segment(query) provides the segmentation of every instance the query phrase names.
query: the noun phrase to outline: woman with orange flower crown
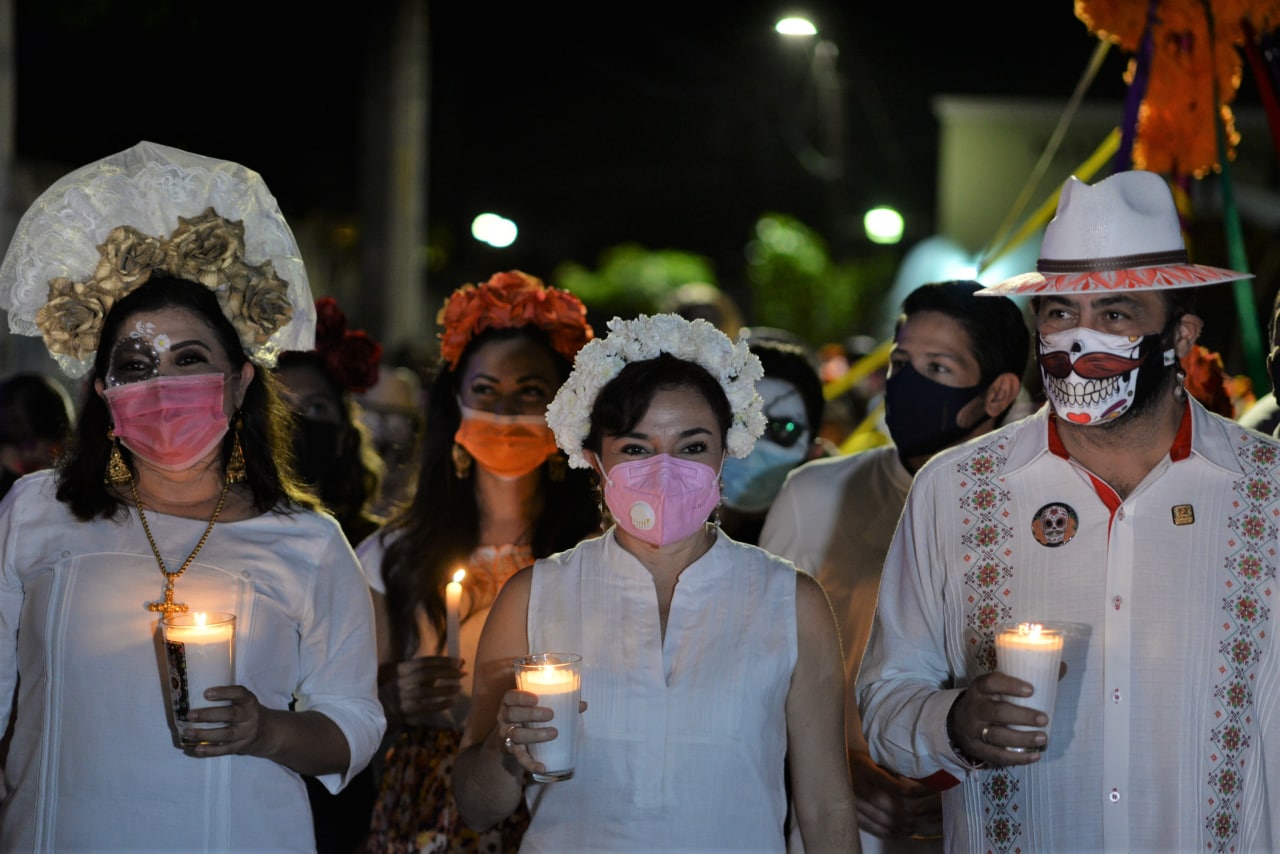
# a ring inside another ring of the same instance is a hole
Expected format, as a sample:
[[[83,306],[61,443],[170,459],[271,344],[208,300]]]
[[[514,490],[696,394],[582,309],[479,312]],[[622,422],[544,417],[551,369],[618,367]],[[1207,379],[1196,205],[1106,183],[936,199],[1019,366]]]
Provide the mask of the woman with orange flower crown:
[[[23,476],[0,504],[0,730],[12,715],[13,735],[4,770],[6,793],[0,817],[0,850],[316,850],[311,812],[302,777],[314,777],[335,793],[367,766],[386,728],[375,683],[376,638],[368,589],[354,553],[339,527],[298,484],[287,461],[288,424],[271,371],[280,351],[311,347],[315,317],[305,269],[291,231],[258,174],[235,164],[145,142],[70,173],[45,191],[22,217],[0,267],[0,300],[14,333],[39,335],[66,374],[83,380],[80,414],[71,445],[54,470]]]
[[[517,848],[527,817],[522,811],[482,834],[470,830],[459,821],[450,790],[450,776],[470,704],[473,663],[480,633],[498,589],[516,571],[601,531],[600,510],[587,472],[570,469],[545,420],[546,408],[569,373],[576,352],[593,337],[584,306],[575,296],[519,271],[498,273],[480,285],[467,284],[449,296],[437,320],[442,327],[439,371],[430,390],[425,443],[415,498],[379,532],[357,550],[373,591],[379,638],[379,690],[389,722],[388,743],[370,839],[370,850],[493,851]],[[459,569],[465,571],[451,600],[445,588]]]

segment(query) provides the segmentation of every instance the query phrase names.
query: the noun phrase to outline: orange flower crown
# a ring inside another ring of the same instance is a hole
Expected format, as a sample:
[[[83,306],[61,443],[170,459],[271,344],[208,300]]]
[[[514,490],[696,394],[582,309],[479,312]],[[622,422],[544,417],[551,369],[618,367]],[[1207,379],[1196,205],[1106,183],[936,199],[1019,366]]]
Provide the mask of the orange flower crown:
[[[437,321],[444,329],[440,334],[441,355],[451,370],[455,370],[466,347],[475,336],[489,329],[515,328],[532,325],[547,332],[554,350],[571,362],[579,350],[595,336],[586,318],[586,308],[579,298],[567,291],[547,286],[540,279],[517,270],[495,273],[488,281],[478,285],[467,283],[451,294],[438,314]]]

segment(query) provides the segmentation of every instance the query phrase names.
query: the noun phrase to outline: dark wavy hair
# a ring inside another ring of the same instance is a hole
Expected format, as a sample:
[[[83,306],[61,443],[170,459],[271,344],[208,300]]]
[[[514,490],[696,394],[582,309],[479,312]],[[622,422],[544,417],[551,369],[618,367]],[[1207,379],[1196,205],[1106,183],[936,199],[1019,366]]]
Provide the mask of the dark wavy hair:
[[[236,331],[221,310],[214,292],[201,284],[166,275],[155,275],[116,303],[105,317],[91,374],[86,378],[80,415],[68,453],[59,462],[57,477],[57,498],[68,505],[77,519],[116,518],[128,506],[103,482],[112,446],[107,435],[112,422],[108,407],[94,388],[94,379],[106,382],[113,345],[131,318],[140,313],[170,308],[182,309],[200,318],[212,331],[236,371],[248,361]],[[319,504],[299,487],[288,459],[292,415],[280,399],[272,372],[259,369],[246,389],[240,412],[243,422],[240,435],[246,465],[247,485],[252,492],[254,508],[261,513],[316,508]],[[234,430],[229,430],[222,444],[222,461],[225,468],[235,440]],[[119,451],[132,471],[132,454],[122,444]]]
[[[414,612],[421,605],[443,644],[445,629],[444,587],[458,564],[465,564],[479,543],[479,512],[472,478],[458,479],[452,457],[453,438],[461,422],[459,381],[473,355],[488,342],[524,337],[539,344],[553,357],[562,383],[572,366],[551,347],[549,336],[533,326],[485,330],[469,342],[453,371],[442,361],[430,389],[421,464],[413,500],[395,514],[380,532],[386,547],[382,568],[390,625],[392,647],[401,657],[413,656],[420,640]],[[546,462],[540,467],[542,510],[533,525],[531,548],[535,557],[543,557],[571,547],[600,530],[600,510],[594,491],[591,472],[569,468],[562,481],[551,479]]]

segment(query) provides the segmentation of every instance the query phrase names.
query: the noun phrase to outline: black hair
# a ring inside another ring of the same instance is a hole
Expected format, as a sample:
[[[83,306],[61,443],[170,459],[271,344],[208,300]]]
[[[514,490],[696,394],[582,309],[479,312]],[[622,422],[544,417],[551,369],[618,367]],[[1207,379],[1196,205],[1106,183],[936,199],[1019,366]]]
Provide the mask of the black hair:
[[[112,518],[126,506],[103,482],[112,447],[107,435],[112,421],[107,405],[93,387],[95,379],[106,383],[113,346],[129,319],[140,313],[175,307],[191,313],[207,325],[237,372],[248,360],[236,330],[224,314],[213,291],[198,283],[167,275],[152,274],[151,278],[114,304],[105,317],[89,381],[85,383],[80,415],[69,451],[58,466],[57,496],[79,519]],[[316,507],[317,503],[298,486],[288,460],[291,414],[279,397],[272,372],[259,369],[246,388],[240,414],[242,424],[239,434],[246,465],[246,484],[252,492],[254,508],[260,513]],[[228,430],[222,446],[222,462],[226,466],[236,439],[236,430]],[[121,444],[119,452],[132,469],[132,454]]]
[[[700,365],[662,352],[655,358],[628,364],[601,389],[592,407],[589,432],[583,443],[584,448],[600,453],[604,437],[621,435],[631,431],[646,414],[656,391],[688,387],[698,391],[708,402],[718,423],[723,446],[733,417],[726,394],[719,381]]]
[[[480,543],[479,514],[473,478],[459,478],[452,456],[454,437],[462,418],[458,404],[459,382],[471,358],[485,344],[522,337],[541,345],[552,357],[562,384],[572,365],[552,347],[548,334],[534,326],[488,329],[471,339],[453,370],[442,361],[430,386],[420,467],[413,499],[393,515],[380,534],[386,547],[382,565],[393,652],[402,658],[414,655],[420,640],[415,613],[421,605],[443,645],[445,632],[444,586],[459,564],[465,564]],[[590,471],[567,468],[562,479],[552,477],[548,462],[540,466],[542,508],[533,525],[531,547],[534,557],[543,557],[569,548],[600,529],[600,511]]]
[[[951,280],[921,285],[905,297],[895,329],[895,334],[905,321],[917,312],[930,311],[940,313],[958,322],[969,337],[970,351],[978,363],[980,371],[980,384],[985,387],[1001,374],[1011,373],[1021,379],[1027,370],[1031,352],[1031,338],[1027,323],[1022,312],[1010,298],[997,295],[974,296],[985,287],[973,280]]]

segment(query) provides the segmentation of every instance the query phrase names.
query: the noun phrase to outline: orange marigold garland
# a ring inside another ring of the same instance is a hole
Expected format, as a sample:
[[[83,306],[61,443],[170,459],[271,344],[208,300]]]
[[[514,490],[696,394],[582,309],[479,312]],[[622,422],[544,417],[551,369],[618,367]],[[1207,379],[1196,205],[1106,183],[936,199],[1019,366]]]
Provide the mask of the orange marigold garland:
[[[1219,167],[1213,111],[1218,110],[1225,132],[1227,159],[1234,159],[1239,137],[1231,107],[1242,78],[1243,61],[1238,47],[1245,42],[1247,26],[1256,32],[1267,33],[1280,23],[1280,0],[1157,0],[1155,5],[1150,68],[1145,96],[1138,114],[1137,138],[1133,150],[1133,167],[1155,172],[1192,175],[1198,179]],[[1150,3],[1131,0],[1075,0],[1075,15],[1096,35],[1131,53],[1138,51],[1152,7]],[[1137,59],[1131,60],[1124,79],[1132,85]],[[1213,42],[1209,38],[1209,13],[1213,16]],[[1215,106],[1214,77],[1221,103]]]
[[[586,307],[576,296],[566,291],[546,286],[540,279],[517,270],[498,273],[482,284],[466,284],[451,294],[438,314],[437,321],[444,329],[440,335],[441,355],[451,370],[455,369],[466,347],[475,336],[486,330],[534,325],[549,334],[553,349],[572,362],[579,349],[595,336],[586,318]]]

